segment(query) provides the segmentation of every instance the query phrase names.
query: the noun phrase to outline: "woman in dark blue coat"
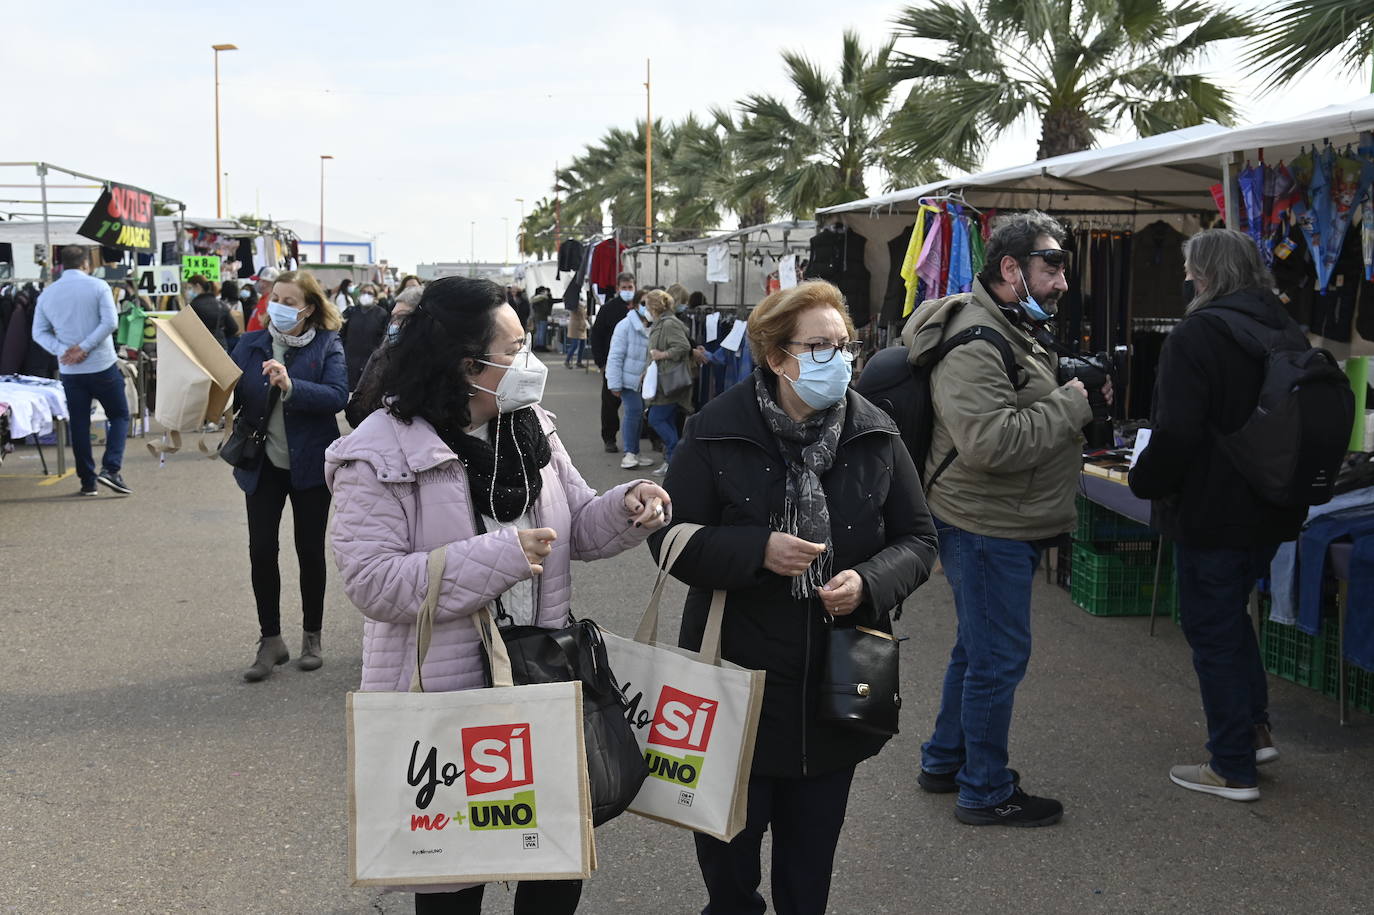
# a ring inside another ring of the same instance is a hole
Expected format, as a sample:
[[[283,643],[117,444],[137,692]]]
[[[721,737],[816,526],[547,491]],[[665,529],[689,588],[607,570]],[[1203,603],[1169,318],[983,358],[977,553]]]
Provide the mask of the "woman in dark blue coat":
[[[326,579],[325,532],[331,497],[324,480],[324,451],[340,435],[336,415],[347,403],[347,376],[344,352],[338,333],[342,321],[338,312],[310,272],[285,272],[275,280],[268,309],[268,329],[242,335],[231,356],[244,373],[235,395],[246,421],[267,431],[265,454],[256,467],[235,470],[235,478],[246,496],[251,577],[261,632],[254,662],[243,677],[253,683],[270,675],[274,667],[290,659],[280,627],[279,527],[286,500],[291,501],[303,610],[303,640],[299,663],[301,670],[317,670],[322,664],[320,639]]]

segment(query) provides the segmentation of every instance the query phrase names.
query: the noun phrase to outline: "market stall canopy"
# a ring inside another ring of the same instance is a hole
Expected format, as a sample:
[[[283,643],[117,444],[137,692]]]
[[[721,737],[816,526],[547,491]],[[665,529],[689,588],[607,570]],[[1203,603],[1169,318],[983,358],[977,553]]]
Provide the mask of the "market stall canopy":
[[[232,219],[185,217],[184,226],[187,230],[201,229],[229,237],[256,237],[266,234],[275,234],[271,228],[253,228]],[[18,245],[23,244],[40,245],[44,243],[44,223],[40,220],[15,220],[0,223],[0,242]],[[54,246],[77,245],[95,245],[92,240],[77,234],[83,220],[77,219],[49,220],[47,227],[49,241]],[[170,241],[176,238],[178,217],[160,216],[155,219],[157,238]]]
[[[689,290],[703,292],[711,304],[721,306],[745,306],[755,304],[766,294],[770,275],[776,271],[778,258],[789,254],[805,259],[817,223],[809,220],[790,220],[762,224],[694,239],[643,244],[626,249],[622,257],[626,268],[635,273],[641,285],[667,285],[679,283]],[[708,253],[716,249],[725,279],[713,280],[708,265]]]
[[[1361,131],[1374,129],[1374,94],[1348,103],[1333,105],[1294,118],[1234,128],[1205,124],[1101,149],[1087,150],[1017,166],[950,179],[818,210],[818,217],[867,212],[873,215],[911,213],[921,198],[961,191],[965,200],[979,208],[1020,209],[1036,208],[1063,213],[1137,214],[1144,219],[1173,211],[1212,212],[1215,205],[1209,188],[1223,177],[1222,159],[1241,153],[1257,155],[1263,149],[1265,160],[1276,161],[1297,155],[1303,146],[1328,140],[1338,146],[1356,142]]]

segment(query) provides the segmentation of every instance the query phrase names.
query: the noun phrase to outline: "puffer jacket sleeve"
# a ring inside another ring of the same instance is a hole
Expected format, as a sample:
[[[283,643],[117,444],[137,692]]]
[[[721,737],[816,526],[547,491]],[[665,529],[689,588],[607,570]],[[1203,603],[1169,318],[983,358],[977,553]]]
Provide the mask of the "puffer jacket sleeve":
[[[960,458],[968,467],[990,473],[1026,470],[1059,456],[1066,444],[1075,439],[1092,416],[1087,397],[1063,385],[1024,409],[1017,409],[1015,392],[995,345],[975,341],[950,351],[932,372],[932,399],[937,415],[951,433]]]
[[[322,357],[321,381],[312,382],[293,379],[289,398],[283,398],[288,413],[311,413],[333,415],[344,409],[348,398],[347,372],[343,346],[337,334],[332,334],[325,345]]]
[[[880,613],[891,611],[928,579],[937,553],[937,537],[913,460],[900,438],[893,436],[891,446],[892,483],[883,510],[884,529],[887,537],[886,546],[868,560],[857,564],[854,569],[864,581],[869,604]]]
[[[335,513],[331,540],[346,595],[369,619],[390,623],[413,623],[427,589],[427,552],[414,552],[409,535],[410,526],[400,494],[403,487],[378,481],[375,469],[365,461],[352,461],[339,466],[332,479]],[[448,544],[446,567],[435,622],[444,622],[470,615],[533,574],[514,529],[505,528]]]
[[[634,526],[624,504],[625,495],[643,480],[634,480],[617,486],[600,496],[587,484],[576,469],[557,434],[550,434],[549,441],[553,455],[552,463],[565,492],[572,518],[571,553],[573,560],[587,561],[611,557],[636,546],[648,536],[649,532],[643,528]]]
[[[606,381],[608,389],[612,391],[619,391],[625,387],[623,373],[629,340],[629,331],[628,318],[617,324],[613,330],[606,365]]]

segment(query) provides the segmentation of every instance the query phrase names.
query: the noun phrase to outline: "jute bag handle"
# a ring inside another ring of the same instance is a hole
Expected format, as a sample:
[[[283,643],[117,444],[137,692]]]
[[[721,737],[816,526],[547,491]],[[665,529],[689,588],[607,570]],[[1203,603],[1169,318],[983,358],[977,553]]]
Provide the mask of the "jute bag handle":
[[[651,596],[635,636],[635,641],[645,644],[652,644],[657,638],[658,619],[661,597],[671,570],[690,540],[704,525],[683,522],[675,525],[668,530],[660,547],[660,557],[659,570]],[[711,664],[719,665],[721,658],[721,636],[726,593],[722,590],[715,590],[713,594],[702,643],[699,654]]]
[[[416,648],[416,661],[409,692],[423,692],[422,667],[432,640],[433,625],[446,564],[447,546],[442,546],[428,553],[426,595],[417,617]],[[486,648],[492,665],[493,686],[513,686],[513,680],[508,652],[498,632],[494,639],[490,633],[495,628],[490,609],[484,606],[471,617]]]

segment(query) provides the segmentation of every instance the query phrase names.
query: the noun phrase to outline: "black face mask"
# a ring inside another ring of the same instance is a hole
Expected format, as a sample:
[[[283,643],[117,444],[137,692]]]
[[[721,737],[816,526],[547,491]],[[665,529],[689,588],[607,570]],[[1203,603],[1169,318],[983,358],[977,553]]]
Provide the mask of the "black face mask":
[[[1183,298],[1185,305],[1192,302],[1196,297],[1196,291],[1194,281],[1190,280],[1185,280],[1183,284]]]

